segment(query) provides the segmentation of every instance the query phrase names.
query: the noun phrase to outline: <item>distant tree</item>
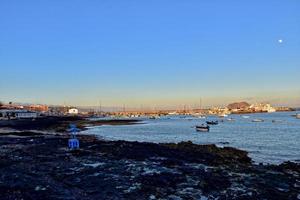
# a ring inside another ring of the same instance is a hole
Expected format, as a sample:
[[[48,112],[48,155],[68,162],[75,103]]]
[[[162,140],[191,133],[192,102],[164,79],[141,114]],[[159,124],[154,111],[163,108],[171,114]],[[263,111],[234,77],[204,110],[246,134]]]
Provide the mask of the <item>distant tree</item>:
[[[0,102],[0,106],[1,108],[4,104],[1,100]]]

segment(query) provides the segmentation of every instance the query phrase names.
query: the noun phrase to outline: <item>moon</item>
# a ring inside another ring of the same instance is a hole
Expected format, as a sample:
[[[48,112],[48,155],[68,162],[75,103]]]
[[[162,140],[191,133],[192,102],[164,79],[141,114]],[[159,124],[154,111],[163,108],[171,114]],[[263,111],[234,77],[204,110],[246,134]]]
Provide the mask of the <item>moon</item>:
[[[280,39],[279,38],[278,43],[283,43],[283,41],[284,40]]]

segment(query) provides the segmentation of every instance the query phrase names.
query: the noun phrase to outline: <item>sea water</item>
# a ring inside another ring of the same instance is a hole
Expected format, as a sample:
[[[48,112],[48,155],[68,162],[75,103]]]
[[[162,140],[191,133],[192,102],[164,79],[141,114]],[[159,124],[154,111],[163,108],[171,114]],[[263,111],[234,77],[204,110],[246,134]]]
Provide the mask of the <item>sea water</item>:
[[[270,163],[277,164],[286,161],[295,161],[299,162],[300,158],[300,120],[292,116],[296,112],[278,112],[274,113],[246,114],[250,118],[245,118],[241,115],[231,115],[226,118],[219,118],[211,116],[205,119],[201,119],[193,117],[175,116],[168,116],[157,119],[143,119],[142,124],[119,126],[104,126],[92,127],[83,133],[96,135],[107,140],[119,140],[162,143],[177,143],[183,141],[191,141],[197,144],[215,144],[219,146],[226,146],[235,147],[249,152],[249,156],[256,162]],[[210,133],[198,132],[195,131],[195,125],[200,125],[209,120],[219,120],[219,125],[211,126]],[[252,122],[253,119],[263,119],[265,122]],[[234,119],[229,122],[228,118]]]

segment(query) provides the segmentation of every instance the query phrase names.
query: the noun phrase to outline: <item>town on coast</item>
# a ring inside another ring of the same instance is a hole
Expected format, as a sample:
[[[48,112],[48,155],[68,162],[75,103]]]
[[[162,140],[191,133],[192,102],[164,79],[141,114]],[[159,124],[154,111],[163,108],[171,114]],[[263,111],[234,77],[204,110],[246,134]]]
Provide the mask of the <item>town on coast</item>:
[[[246,151],[241,150],[231,147],[219,147],[214,144],[198,145],[191,142],[169,143],[155,143],[119,141],[108,141],[92,135],[83,134],[79,132],[95,126],[112,125],[116,126],[131,125],[145,123],[141,116],[159,120],[159,116],[172,116],[172,115],[201,117],[211,115],[223,119],[232,113],[241,114],[256,112],[273,112],[277,110],[268,104],[249,105],[243,102],[230,104],[225,108],[217,108],[192,110],[144,112],[130,111],[111,112],[81,111],[75,107],[49,107],[45,105],[19,105],[12,103],[2,105],[0,111],[1,115],[0,126],[0,170],[2,175],[0,179],[0,190],[5,199],[66,199],[129,199],[289,199],[299,199],[299,187],[300,164],[296,162],[285,162],[279,165],[269,165],[254,163]],[[80,147],[75,149],[69,149],[66,142],[70,139],[69,124],[75,124],[79,129],[78,138],[80,142]],[[276,108],[280,111],[290,111],[292,108]]]

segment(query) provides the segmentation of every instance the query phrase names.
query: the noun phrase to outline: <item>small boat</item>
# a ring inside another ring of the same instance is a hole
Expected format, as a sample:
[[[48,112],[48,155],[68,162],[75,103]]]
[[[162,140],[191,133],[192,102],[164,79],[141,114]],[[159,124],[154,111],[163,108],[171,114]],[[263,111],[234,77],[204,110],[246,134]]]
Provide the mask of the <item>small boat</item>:
[[[209,125],[218,125],[218,121],[207,121],[205,122]]]
[[[284,122],[282,120],[272,120],[272,123],[277,123]]]
[[[234,121],[236,120],[232,118],[228,118],[227,121]]]
[[[205,119],[207,117],[203,116],[198,116],[199,119]]]
[[[248,119],[250,116],[244,116],[246,115],[242,116],[244,119]]]
[[[264,120],[262,119],[253,119],[252,122],[264,122]]]
[[[149,119],[159,119],[159,117],[157,116],[150,116]]]
[[[217,116],[221,118],[228,117],[228,115],[226,114],[221,114]]]
[[[203,125],[203,124],[199,126],[196,126],[196,131],[201,132],[209,132],[210,128],[208,125]]]

